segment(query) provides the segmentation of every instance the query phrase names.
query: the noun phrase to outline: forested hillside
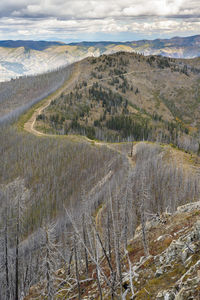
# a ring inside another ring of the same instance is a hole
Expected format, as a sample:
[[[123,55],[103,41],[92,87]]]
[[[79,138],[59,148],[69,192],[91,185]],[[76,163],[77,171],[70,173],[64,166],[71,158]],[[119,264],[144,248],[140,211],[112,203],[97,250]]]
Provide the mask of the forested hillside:
[[[191,60],[178,60],[156,56],[147,57],[137,54],[128,54],[123,52],[107,56],[104,55],[98,58],[90,58],[78,63],[80,71],[79,84],[72,86],[71,90],[62,93],[60,97],[51,102],[50,106],[37,117],[36,128],[46,133],[63,134],[77,133],[88,136],[89,138],[110,141],[144,140],[159,141],[168,143],[172,143],[187,150],[199,151],[200,105],[199,83],[200,77],[200,63],[199,59]]]
[[[0,86],[0,112],[3,120],[0,125],[0,299],[6,300],[33,299],[124,299],[157,299],[164,300],[166,295],[185,293],[182,289],[185,282],[188,289],[185,298],[189,295],[195,297],[199,292],[199,280],[197,274],[200,263],[199,199],[200,191],[199,125],[199,59],[185,61],[135,54],[120,53],[109,56],[104,55],[98,58],[88,58],[67,68],[43,75],[15,80]]]

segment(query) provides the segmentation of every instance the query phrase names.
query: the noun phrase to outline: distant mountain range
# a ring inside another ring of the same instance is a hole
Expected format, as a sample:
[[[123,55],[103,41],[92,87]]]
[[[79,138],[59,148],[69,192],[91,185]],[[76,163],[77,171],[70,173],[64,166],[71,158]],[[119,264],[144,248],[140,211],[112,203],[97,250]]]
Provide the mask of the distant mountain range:
[[[155,55],[161,55],[169,57],[178,58],[192,58],[200,56],[200,35],[194,35],[196,36],[184,37],[174,37],[170,39],[165,39],[145,40],[126,42],[90,42],[72,43],[68,45],[76,46],[77,45],[83,47],[93,47],[101,49],[106,48],[121,46],[130,47],[130,49],[146,55],[154,54]]]
[[[13,48],[23,47],[27,49],[39,50],[40,51],[44,50],[47,48],[54,46],[62,45],[65,44],[61,42],[47,41],[40,41],[22,40],[16,40],[18,41],[10,40],[3,40],[5,41],[0,41],[0,47]]]
[[[159,55],[176,58],[192,58],[200,56],[200,35],[188,37],[176,37],[169,39],[164,39],[146,40],[127,42],[85,42],[65,44],[61,42],[33,41],[14,41],[10,40],[6,41],[0,41],[0,81],[5,81],[19,76],[36,74],[46,72],[82,59],[89,56],[99,56],[102,54],[109,54],[121,51],[142,53],[145,55]]]

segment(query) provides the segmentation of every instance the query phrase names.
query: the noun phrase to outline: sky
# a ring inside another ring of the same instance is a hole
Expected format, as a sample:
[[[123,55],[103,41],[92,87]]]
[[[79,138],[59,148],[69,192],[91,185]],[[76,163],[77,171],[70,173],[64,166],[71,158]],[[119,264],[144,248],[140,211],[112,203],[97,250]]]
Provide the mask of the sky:
[[[102,40],[123,41],[130,41],[142,39],[167,38],[175,36],[186,36],[200,34],[200,0],[100,0],[0,0],[0,40],[6,40],[11,39],[16,40],[20,39],[27,40],[54,40],[67,42],[76,41],[98,41]]]

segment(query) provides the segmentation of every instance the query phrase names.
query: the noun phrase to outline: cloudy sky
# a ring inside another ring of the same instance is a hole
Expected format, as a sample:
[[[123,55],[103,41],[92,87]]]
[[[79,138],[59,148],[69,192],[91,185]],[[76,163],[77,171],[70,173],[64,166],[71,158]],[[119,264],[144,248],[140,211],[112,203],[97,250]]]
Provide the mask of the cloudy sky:
[[[0,0],[0,40],[12,39],[55,40],[62,40],[66,42],[85,40],[109,40],[118,41],[137,40],[143,38],[153,39],[159,37],[186,36],[200,34],[200,0],[100,0]]]

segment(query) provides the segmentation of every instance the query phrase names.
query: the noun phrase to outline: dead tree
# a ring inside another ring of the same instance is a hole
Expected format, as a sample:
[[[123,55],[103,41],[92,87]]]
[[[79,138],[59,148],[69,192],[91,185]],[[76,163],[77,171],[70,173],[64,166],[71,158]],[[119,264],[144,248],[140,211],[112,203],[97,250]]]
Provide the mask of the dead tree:
[[[79,273],[78,262],[77,247],[77,241],[76,234],[74,231],[73,240],[74,251],[75,263],[75,268],[76,278],[78,293],[78,299],[81,300],[81,293],[80,282]]]
[[[145,256],[149,256],[148,238],[147,237],[146,221],[145,204],[145,203],[149,201],[149,194],[148,189],[145,184],[145,174],[143,169],[141,186],[140,201],[141,201],[140,208],[140,217],[141,221],[142,235],[142,239],[144,250],[144,252]]]

